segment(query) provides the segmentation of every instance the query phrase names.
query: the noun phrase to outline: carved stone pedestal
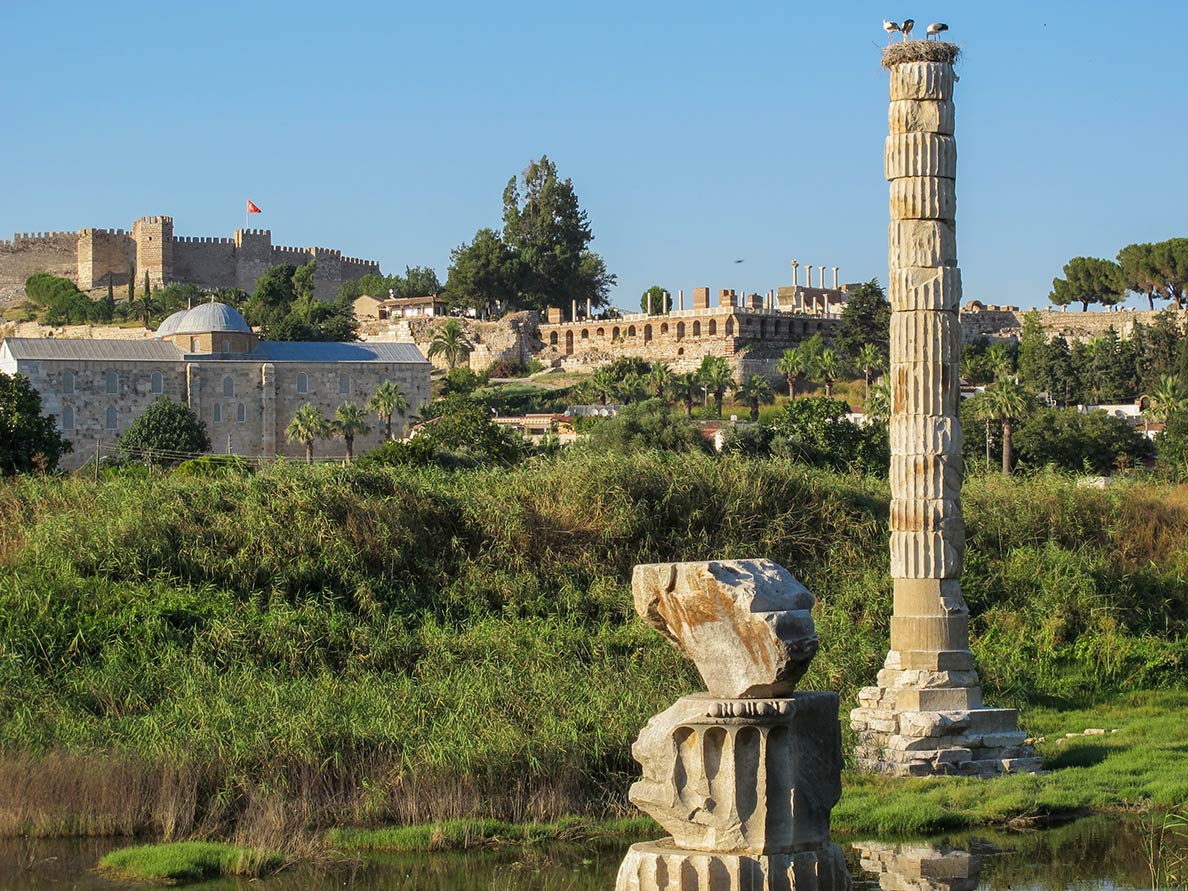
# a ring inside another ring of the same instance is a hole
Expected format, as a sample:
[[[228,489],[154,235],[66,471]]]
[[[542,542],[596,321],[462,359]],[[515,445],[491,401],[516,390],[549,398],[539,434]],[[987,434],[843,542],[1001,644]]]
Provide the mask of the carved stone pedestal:
[[[849,891],[850,879],[841,849],[832,843],[810,851],[764,854],[690,851],[676,848],[669,838],[661,841],[636,844],[631,847],[620,869],[616,885],[617,891],[754,891]]]
[[[631,787],[630,800],[660,823],[672,838],[632,846],[621,868],[616,891],[717,891],[761,889],[848,891],[849,879],[840,850],[829,842],[829,813],[840,797],[841,744],[837,694],[830,692],[794,692],[795,682],[802,676],[818,646],[811,617],[812,595],[784,568],[763,560],[637,566],[633,581],[636,610],[694,661],[711,692],[687,695],[648,722],[631,750],[642,767],[642,778]]]

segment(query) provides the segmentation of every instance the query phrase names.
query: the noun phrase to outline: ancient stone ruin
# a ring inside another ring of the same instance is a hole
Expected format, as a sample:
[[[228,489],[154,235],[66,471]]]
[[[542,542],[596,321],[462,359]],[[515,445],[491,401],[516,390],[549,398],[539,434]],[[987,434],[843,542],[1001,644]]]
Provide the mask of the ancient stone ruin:
[[[889,131],[885,151],[885,174],[890,183],[889,278],[892,309],[890,352],[892,382],[890,547],[894,594],[890,649],[876,686],[863,689],[850,721],[858,736],[858,761],[866,769],[897,775],[963,774],[986,775],[1039,769],[1040,761],[1018,730],[1015,710],[986,708],[969,647],[968,612],[959,584],[965,540],[960,501],[962,478],[962,435],[958,417],[961,285],[954,226],[956,161],[953,91],[956,80],[951,61],[891,61]]]
[[[863,869],[877,876],[882,891],[975,891],[979,886],[985,856],[978,850],[968,850],[920,842],[889,843],[874,841],[858,841],[853,844]]]
[[[617,891],[720,891],[746,889],[847,891],[850,883],[841,850],[829,841],[830,812],[840,797],[841,746],[836,693],[794,691],[819,646],[810,612],[815,598],[787,570],[765,559],[643,565],[635,567],[633,589],[636,611],[694,662],[709,691],[685,696],[648,722],[631,750],[644,774],[630,789],[630,800],[658,821],[672,837],[632,846],[619,870]]]

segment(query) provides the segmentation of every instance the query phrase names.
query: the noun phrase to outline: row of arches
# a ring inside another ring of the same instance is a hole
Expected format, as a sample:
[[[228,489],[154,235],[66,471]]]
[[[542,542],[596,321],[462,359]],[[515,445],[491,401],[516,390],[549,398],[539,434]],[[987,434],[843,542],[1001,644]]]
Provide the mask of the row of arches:
[[[555,330],[549,333],[549,345],[571,355],[577,341],[600,340],[609,336],[613,343],[623,342],[640,337],[645,344],[652,342],[656,335],[663,337],[672,336],[679,342],[687,337],[718,336],[720,327],[725,337],[738,335],[757,339],[807,337],[824,329],[824,322],[807,319],[759,317],[741,317],[737,328],[734,316],[728,316],[721,327],[713,317],[704,324],[698,318],[687,324],[683,319],[674,323],[662,322],[656,327],[651,322],[637,328],[636,324],[592,327],[584,326],[580,329],[568,329],[562,334]]]

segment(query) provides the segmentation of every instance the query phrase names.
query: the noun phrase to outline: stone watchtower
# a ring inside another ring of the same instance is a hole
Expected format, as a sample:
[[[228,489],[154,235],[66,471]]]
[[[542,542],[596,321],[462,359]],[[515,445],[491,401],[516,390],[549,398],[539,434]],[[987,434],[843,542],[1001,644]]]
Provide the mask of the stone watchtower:
[[[889,133],[885,151],[885,174],[890,183],[889,286],[892,309],[890,356],[892,382],[890,547],[894,594],[890,649],[876,686],[863,689],[850,719],[859,739],[858,760],[866,769],[898,775],[962,774],[983,775],[1037,769],[1041,763],[1018,730],[1015,710],[985,708],[969,645],[968,612],[959,584],[965,540],[960,501],[962,478],[962,436],[958,417],[961,279],[957,263],[955,220],[954,62],[959,48],[949,43],[910,41],[888,47],[883,62],[890,71]]]
[[[153,287],[159,287],[173,279],[174,270],[173,255],[174,240],[172,216],[149,216],[137,219],[133,226],[133,240],[135,244],[135,260],[137,283],[138,287],[142,285],[147,272]]]

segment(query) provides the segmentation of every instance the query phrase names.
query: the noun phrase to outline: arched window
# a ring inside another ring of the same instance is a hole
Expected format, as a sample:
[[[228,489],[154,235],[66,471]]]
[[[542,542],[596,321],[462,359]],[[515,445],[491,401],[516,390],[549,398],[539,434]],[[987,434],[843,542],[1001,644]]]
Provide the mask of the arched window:
[[[734,322],[732,318],[727,318],[725,325],[725,330],[726,336],[732,336],[734,332]]]
[[[222,407],[220,403],[214,403],[212,410],[212,421],[217,424],[221,423]]]
[[[242,423],[246,422],[246,407],[245,403],[241,402],[237,404],[236,417],[238,423]]]
[[[75,393],[75,376],[73,372],[65,372],[62,379],[62,391],[64,394],[71,395]]]
[[[550,333],[550,346],[558,346],[558,332],[554,331]]]
[[[108,394],[118,394],[119,377],[116,372],[107,372],[105,375],[105,392]]]
[[[684,338],[686,329],[683,321],[677,323],[676,328],[676,337],[679,341]]]
[[[194,353],[199,352],[200,342],[200,338],[196,337],[191,337],[190,346],[190,351]]]
[[[645,343],[650,343],[653,337],[653,331],[652,326],[649,324],[643,327],[643,337]]]
[[[223,395],[226,398],[233,398],[235,395],[235,387],[233,378],[229,375],[223,377],[222,383]]]
[[[582,329],[581,334],[581,339],[589,339],[589,329]]]
[[[231,353],[231,340],[228,338],[223,338],[221,342],[221,351],[224,353]]]
[[[118,419],[117,409],[114,407],[108,407],[106,411],[106,429],[113,431],[117,429]]]
[[[701,326],[700,321],[694,321],[692,327],[692,336],[697,337],[701,337]]]
[[[596,331],[596,336],[600,338],[605,338],[605,329],[600,327]]]
[[[164,385],[163,374],[158,371],[151,374],[151,394],[158,395],[163,393]]]
[[[351,379],[349,375],[345,374],[341,374],[339,377],[339,383],[338,390],[340,395],[349,395],[351,392]]]
[[[626,334],[629,337],[636,337],[636,329],[634,325],[628,326]]]
[[[717,331],[716,320],[711,319],[708,323],[707,331],[709,336],[715,336]]]
[[[308,378],[306,373],[298,373],[296,380],[296,392],[299,394],[308,394]]]
[[[62,413],[62,422],[61,427],[63,431],[74,430],[74,409],[70,406],[64,406]]]

